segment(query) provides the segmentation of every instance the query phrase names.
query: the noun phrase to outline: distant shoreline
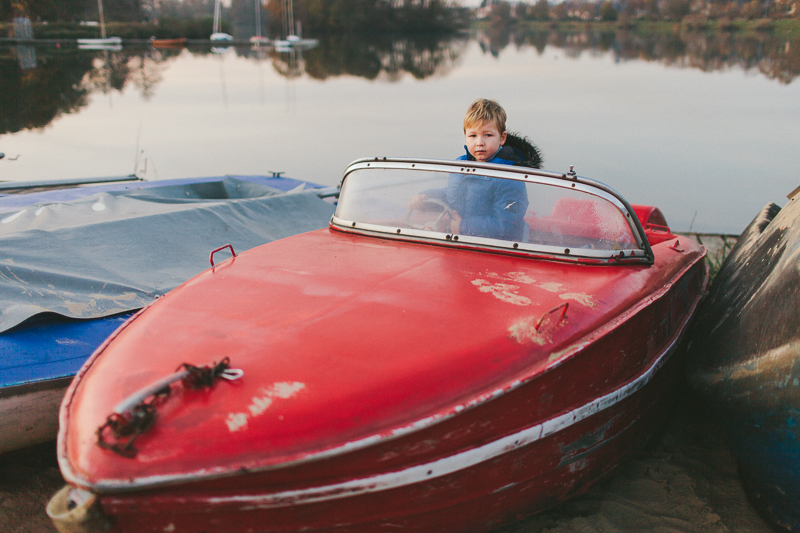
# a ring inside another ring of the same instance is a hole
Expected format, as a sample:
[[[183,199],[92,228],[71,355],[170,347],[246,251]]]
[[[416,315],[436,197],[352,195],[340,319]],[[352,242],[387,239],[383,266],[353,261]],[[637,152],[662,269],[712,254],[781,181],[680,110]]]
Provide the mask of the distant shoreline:
[[[627,31],[635,33],[648,34],[668,34],[696,32],[702,32],[714,34],[724,33],[747,34],[755,35],[762,34],[789,39],[800,38],[800,20],[792,19],[764,19],[748,20],[744,19],[728,20],[685,20],[681,22],[665,21],[631,20],[624,20],[622,17],[616,21],[589,21],[575,20],[553,21],[526,21],[516,22],[512,28],[534,31],[552,31],[581,32],[586,31],[609,32]],[[479,29],[484,29],[490,27],[490,23],[486,21],[477,21],[474,26]]]
[[[773,37],[791,39],[800,38],[800,19],[786,19],[686,20],[681,22],[636,20],[620,18],[616,21],[592,21],[572,20],[550,21],[518,21],[505,26],[509,29],[526,31],[601,32],[631,32],[637,34],[669,34],[692,33],[754,35],[768,35]],[[200,42],[205,40],[210,33],[201,25],[187,25],[183,30],[179,27],[167,28],[153,24],[135,23],[118,23],[112,22],[106,24],[108,35],[118,36],[126,40],[145,40],[153,36],[160,39],[173,38],[186,38]],[[50,24],[40,23],[32,23],[34,41],[63,40],[100,37],[98,27],[59,22]],[[0,35],[13,35],[13,24],[2,22],[0,26]],[[473,22],[472,29],[488,29],[493,27],[487,19]],[[14,37],[0,39],[3,42],[16,42]]]

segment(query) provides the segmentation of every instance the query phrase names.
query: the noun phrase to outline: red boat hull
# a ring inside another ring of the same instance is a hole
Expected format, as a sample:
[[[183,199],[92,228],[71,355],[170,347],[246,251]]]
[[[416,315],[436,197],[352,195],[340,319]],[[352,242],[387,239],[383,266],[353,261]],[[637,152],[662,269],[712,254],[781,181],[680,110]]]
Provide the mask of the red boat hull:
[[[151,39],[150,44],[155,48],[180,48],[186,46],[187,38],[176,38],[174,39]]]
[[[707,280],[702,247],[672,238],[654,246],[655,264],[648,266],[587,266],[535,260],[522,262],[501,254],[470,252],[471,262],[449,266],[459,252],[430,245],[374,241],[328,229],[267,245],[226,262],[177,289],[138,316],[99,349],[74,382],[62,407],[59,458],[67,481],[97,493],[100,510],[115,531],[266,531],[485,531],[542,510],[583,491],[613,471],[658,425],[668,407],[667,391],[678,366],[677,346]],[[161,421],[136,443],[141,453],[132,460],[94,446],[95,433],[114,404],[153,379],[149,372],[176,368],[170,354],[181,345],[188,353],[201,348],[216,354],[230,353],[233,367],[242,366],[245,377],[298,385],[282,395],[262,392],[260,401],[278,417],[269,421],[243,414],[242,430],[231,421],[233,407],[218,402],[259,394],[258,385],[217,383],[212,389],[169,398]],[[449,297],[468,307],[481,303],[476,321],[448,337],[449,318],[423,315],[414,325],[420,338],[436,342],[444,363],[405,352],[421,339],[391,335],[381,344],[381,331],[392,331],[392,323],[424,300],[393,298],[413,290],[418,298],[431,297],[430,286],[458,285],[462,280],[476,295]],[[190,323],[198,310],[192,283],[205,285],[203,305],[213,306],[217,298],[241,302],[230,312],[236,325],[248,320],[259,306],[247,300],[248,288],[265,276],[276,280],[262,314],[269,317],[240,331],[228,331],[228,317],[203,322],[178,340],[153,344],[150,338],[168,339],[168,329],[181,317]],[[341,261],[332,280],[294,280],[307,258],[292,260],[293,255],[313,248],[322,264]],[[325,334],[337,322],[348,338],[374,347],[366,367]],[[354,266],[378,253],[380,280],[365,287]],[[335,292],[340,299],[322,311],[304,307],[302,293],[332,299]],[[506,326],[475,353],[468,350],[496,322]],[[298,337],[327,355],[317,359],[288,344]],[[358,312],[370,316],[383,330],[359,329],[362,321],[346,322]],[[101,379],[116,364],[132,371],[116,382]],[[261,350],[251,357],[237,345],[244,333]],[[149,345],[159,353],[141,372],[141,356]],[[447,363],[450,349],[465,367]],[[249,271],[249,265],[259,265],[247,280],[236,277]],[[565,317],[558,318],[565,300],[572,303]],[[310,328],[297,333],[294,319]],[[104,359],[104,351],[115,351],[115,359]],[[301,369],[292,361],[309,357]],[[376,381],[386,388],[368,389]],[[283,312],[272,307],[283,301]]]
[[[323,501],[303,503],[301,497],[281,496],[276,486],[264,481],[262,476],[236,480],[244,487],[211,490],[206,486],[187,486],[178,491],[157,491],[129,496],[117,495],[100,497],[100,504],[106,514],[113,517],[114,531],[128,532],[195,531],[258,531],[268,533],[299,531],[331,531],[357,533],[399,530],[417,532],[484,532],[540,512],[589,489],[593,484],[610,475],[624,458],[636,451],[658,427],[670,407],[670,396],[666,394],[676,372],[678,358],[671,358],[648,386],[631,397],[556,434],[527,445],[508,444],[512,451],[448,475],[380,492],[371,492],[362,484],[362,494],[350,495],[345,488],[331,487]],[[468,432],[463,427],[445,431],[397,442],[392,446],[347,458],[336,458],[336,462],[357,463],[375,460],[375,455],[391,455],[411,461],[414,449],[433,439],[449,438],[455,431]],[[485,414],[494,419],[521,415],[507,401]],[[321,464],[313,470],[322,474],[342,466]],[[525,404],[526,399],[515,394],[508,397],[509,402]],[[474,421],[472,427],[487,424]]]

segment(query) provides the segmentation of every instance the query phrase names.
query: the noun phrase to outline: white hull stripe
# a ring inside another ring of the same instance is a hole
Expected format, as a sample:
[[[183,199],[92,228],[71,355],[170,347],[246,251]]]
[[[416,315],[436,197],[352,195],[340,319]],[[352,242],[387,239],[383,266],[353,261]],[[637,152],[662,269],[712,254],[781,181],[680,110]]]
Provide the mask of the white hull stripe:
[[[241,510],[285,507],[298,504],[324,502],[397,488],[448,475],[474,466],[552,435],[617,404],[643,388],[666,362],[675,350],[680,335],[673,342],[650,368],[635,380],[617,390],[596,399],[576,409],[514,434],[502,438],[477,448],[421,465],[414,466],[403,470],[325,486],[260,495],[232,496],[203,499],[211,504],[242,503]]]

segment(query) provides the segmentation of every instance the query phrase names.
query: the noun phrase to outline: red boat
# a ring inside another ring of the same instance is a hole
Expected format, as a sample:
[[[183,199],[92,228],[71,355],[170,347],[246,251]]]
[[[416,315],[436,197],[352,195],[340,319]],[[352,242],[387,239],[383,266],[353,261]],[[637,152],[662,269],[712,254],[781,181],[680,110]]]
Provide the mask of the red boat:
[[[645,442],[669,408],[669,389],[678,366],[675,350],[707,282],[703,247],[672,234],[658,208],[630,205],[610,187],[576,175],[481,163],[396,159],[358,160],[345,171],[338,208],[328,228],[276,241],[221,261],[221,251],[211,255],[212,267],[145,308],[110,337],[83,367],[69,389],[61,409],[58,457],[68,486],[54,496],[47,509],[58,527],[89,531],[262,532],[486,531],[557,504],[612,473],[621,461]],[[448,203],[455,184],[513,191],[514,198],[497,199],[484,230],[450,231],[456,215]],[[511,227],[523,220],[517,239],[492,235],[490,219],[511,214]],[[411,210],[422,192],[425,204]]]
[[[188,38],[159,39],[152,37],[150,41],[151,46],[155,48],[181,48],[185,46]]]

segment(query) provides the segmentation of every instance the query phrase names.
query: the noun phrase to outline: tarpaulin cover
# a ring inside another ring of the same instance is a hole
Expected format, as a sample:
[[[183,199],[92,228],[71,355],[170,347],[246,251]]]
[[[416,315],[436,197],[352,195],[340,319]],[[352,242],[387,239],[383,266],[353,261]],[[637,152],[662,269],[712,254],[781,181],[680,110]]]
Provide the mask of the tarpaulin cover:
[[[4,331],[39,313],[50,312],[73,318],[96,318],[139,309],[191,277],[210,267],[209,252],[230,243],[237,253],[274,240],[326,226],[335,208],[304,187],[287,192],[259,184],[228,178],[222,181],[127,191],[103,192],[74,201],[31,206],[0,219],[0,331]],[[230,251],[216,253],[214,260],[219,263],[230,256]]]

